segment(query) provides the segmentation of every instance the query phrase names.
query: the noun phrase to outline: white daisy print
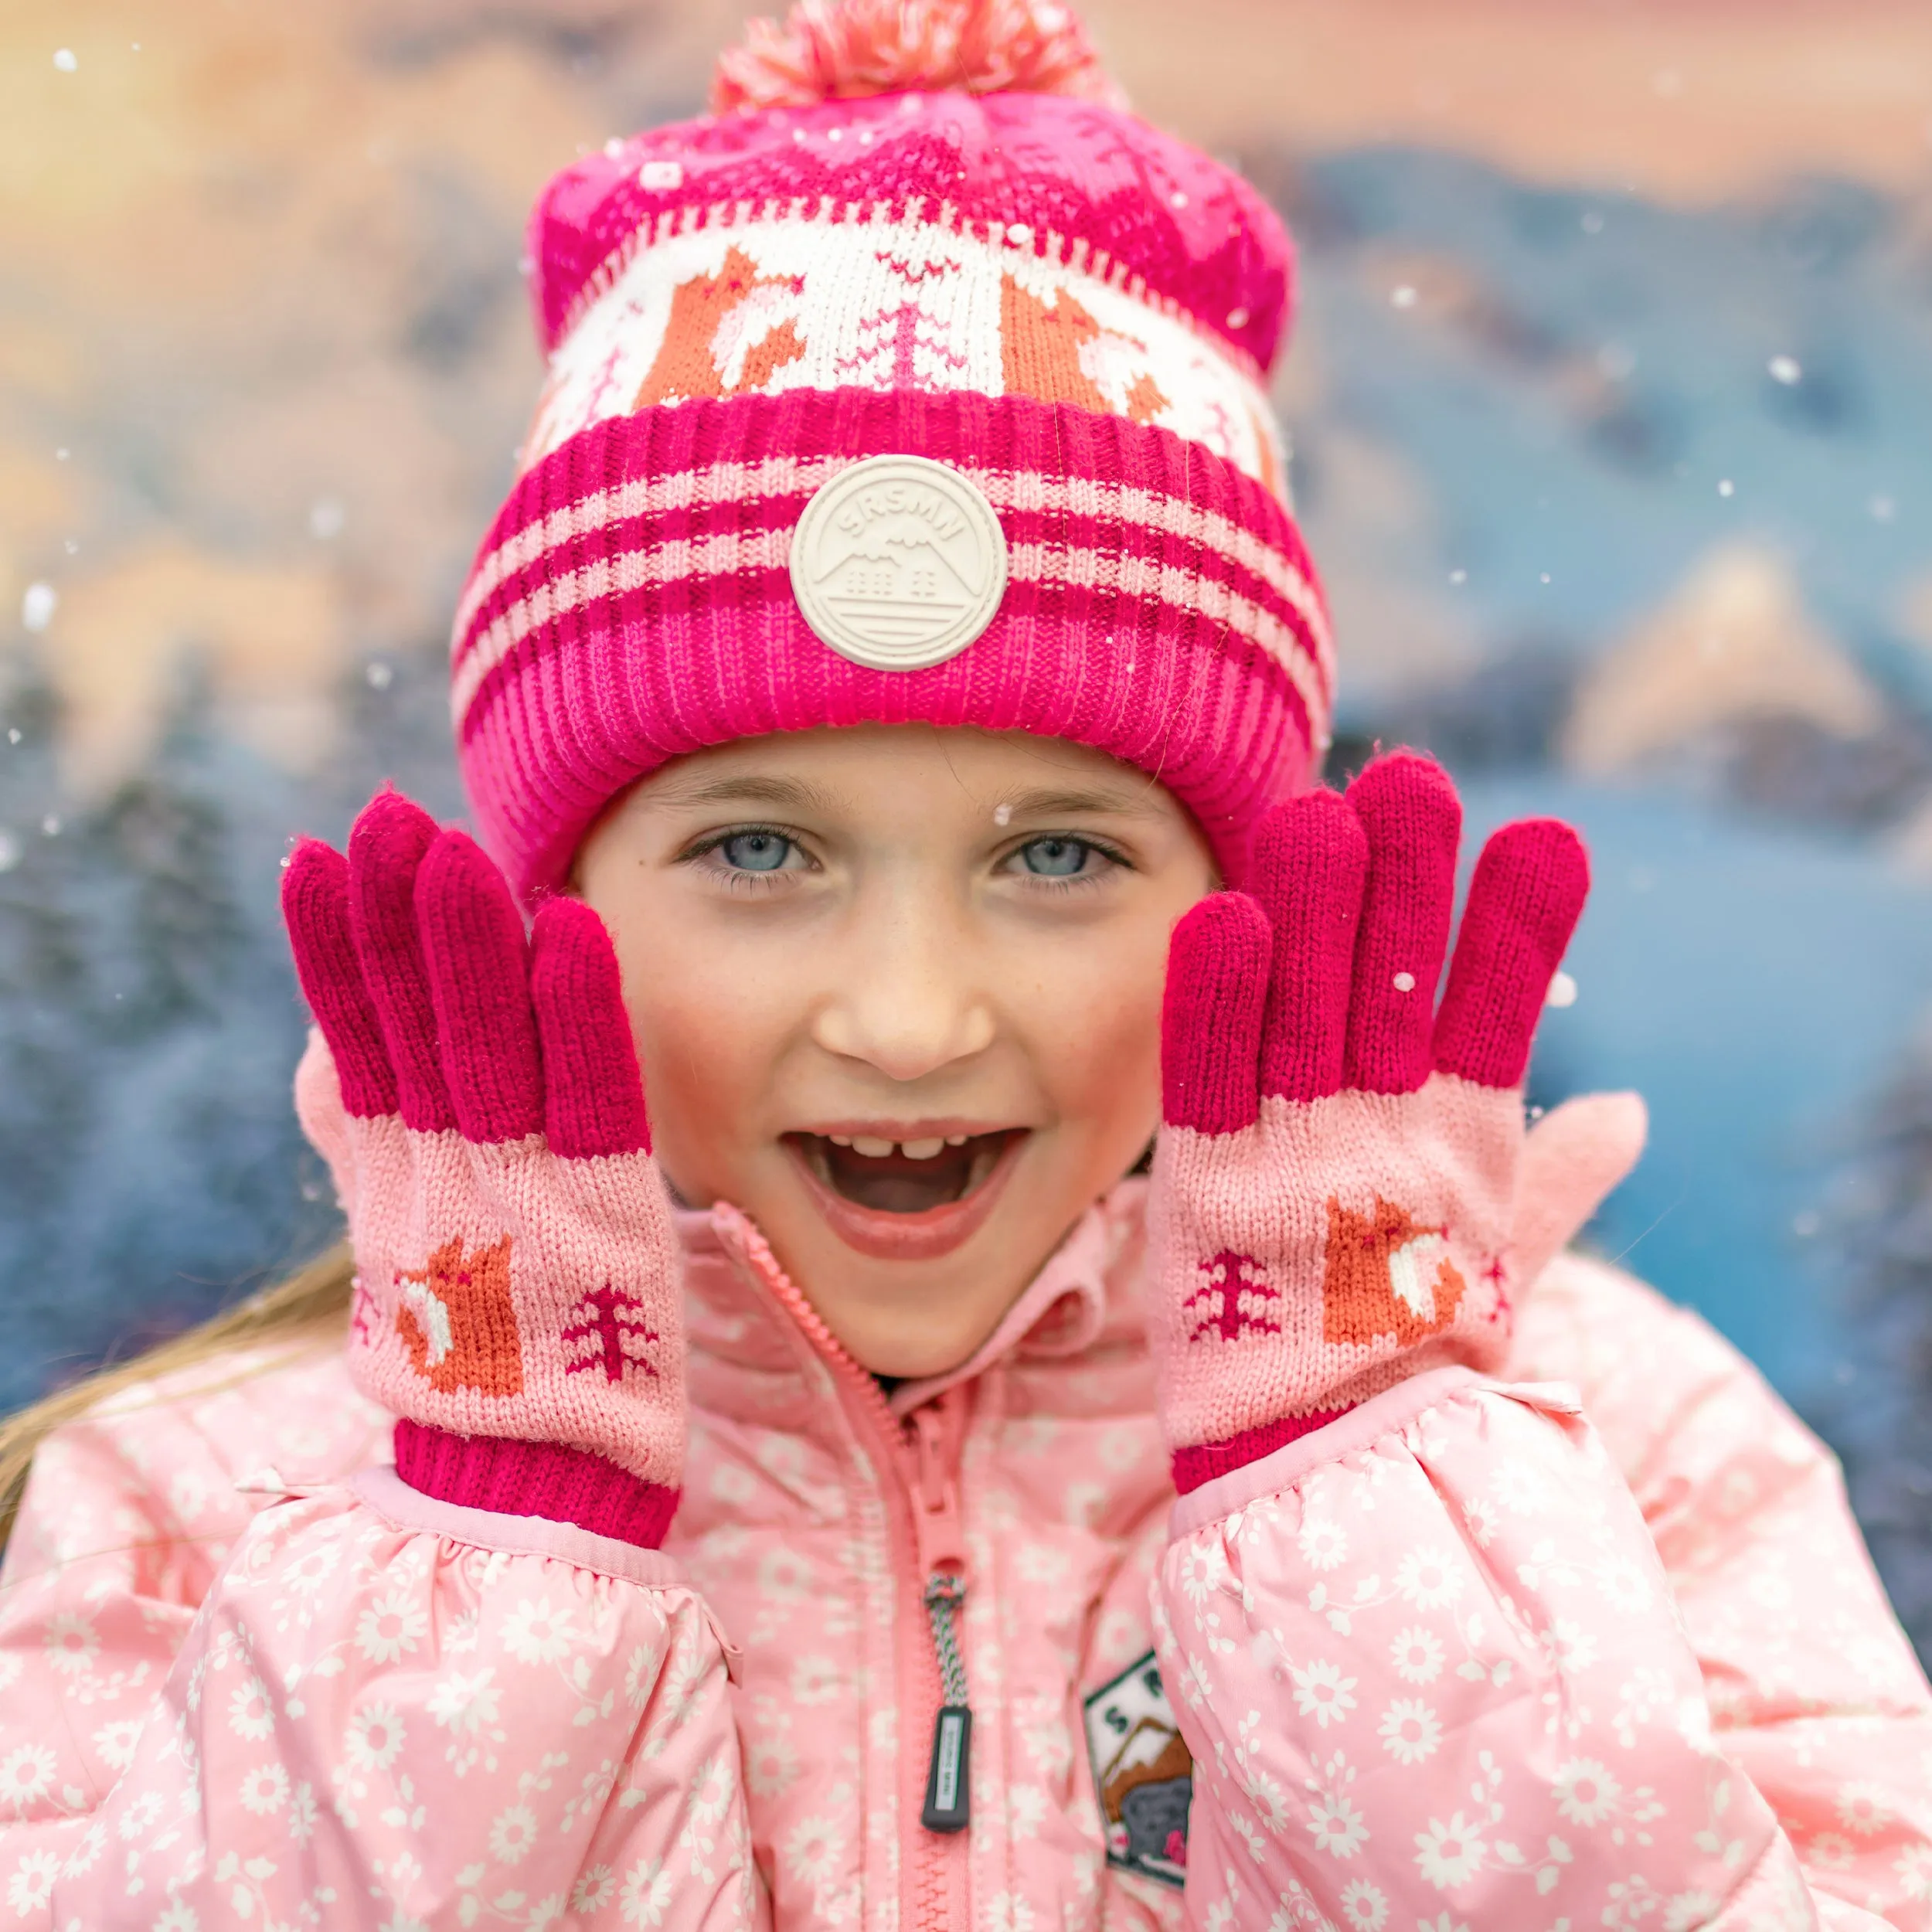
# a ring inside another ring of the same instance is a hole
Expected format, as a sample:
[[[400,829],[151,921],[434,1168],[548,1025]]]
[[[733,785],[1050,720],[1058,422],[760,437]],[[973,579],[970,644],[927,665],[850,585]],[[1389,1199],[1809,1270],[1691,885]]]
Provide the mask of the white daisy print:
[[[1546,1651],[1564,1675],[1575,1675],[1590,1668],[1597,1659],[1598,1644],[1596,1634],[1570,1618],[1555,1617],[1545,1634]]]
[[[1303,1716],[1312,1717],[1323,1730],[1355,1708],[1356,1700],[1352,1694],[1358,1681],[1354,1677],[1344,1677],[1338,1666],[1326,1660],[1316,1660],[1305,1667],[1289,1668],[1297,1704]]]
[[[427,1631],[427,1615],[408,1590],[399,1588],[372,1601],[363,1610],[358,1621],[355,1641],[360,1655],[370,1662],[391,1665],[415,1650]]]
[[[50,1850],[37,1850],[27,1853],[18,1863],[8,1883],[7,1900],[15,1914],[22,1917],[46,1906],[51,1896],[53,1884],[60,1869],[60,1859]]]
[[[114,1719],[96,1729],[91,1738],[97,1752],[110,1767],[116,1770],[124,1770],[132,1761],[144,1721],[140,1719]]]
[[[402,1721],[393,1706],[379,1702],[365,1706],[352,1716],[345,1736],[345,1755],[353,1769],[364,1773],[388,1768],[400,1752],[405,1737]]]
[[[631,1869],[624,1882],[621,1899],[623,1920],[626,1924],[653,1927],[662,1924],[675,1889],[669,1874],[664,1871],[662,1859],[642,1859]]]
[[[581,1914],[592,1914],[609,1902],[616,1893],[617,1883],[614,1875],[608,1866],[599,1865],[588,1868],[578,1876],[570,1895],[571,1909]]]
[[[1432,1819],[1427,1831],[1416,1835],[1417,1864],[1424,1879],[1439,1889],[1449,1889],[1466,1883],[1481,1869],[1487,1849],[1474,1825],[1466,1821],[1459,1810],[1445,1823]]]
[[[67,1675],[77,1674],[92,1664],[100,1651],[100,1640],[91,1620],[71,1613],[58,1613],[49,1617],[43,1630],[43,1641],[49,1662],[55,1669]]]
[[[505,1647],[518,1662],[531,1665],[553,1663],[567,1655],[578,1637],[568,1605],[555,1605],[545,1596],[533,1602],[524,1599],[505,1620],[502,1633]]]
[[[1593,1760],[1573,1759],[1559,1767],[1553,1789],[1560,1814],[1570,1823],[1591,1828],[1604,1822],[1616,1811],[1622,1794],[1620,1783],[1604,1764]]]
[[[1894,1862],[1893,1869],[1900,1879],[1902,1895],[1910,1899],[1920,1900],[1932,1897],[1932,1848],[1921,1845],[1908,1847]]]
[[[242,1778],[237,1794],[244,1809],[257,1815],[266,1815],[278,1811],[286,1801],[289,1793],[289,1780],[285,1769],[279,1764],[270,1764],[253,1768]]]
[[[1455,1603],[1461,1595],[1466,1582],[1464,1573],[1453,1554],[1439,1548],[1426,1546],[1405,1554],[1396,1572],[1395,1587],[1403,1599],[1423,1610],[1440,1609]]]
[[[1389,1903],[1385,1893],[1365,1879],[1352,1882],[1341,1894],[1339,1903],[1349,1932],[1381,1932],[1388,1923]]]
[[[1349,1541],[1345,1533],[1336,1522],[1325,1517],[1311,1515],[1303,1520],[1298,1537],[1298,1547],[1303,1559],[1312,1570],[1325,1572],[1337,1567],[1348,1556]]]
[[[1861,1836],[1873,1835],[1893,1820],[1893,1813],[1883,1788],[1869,1781],[1855,1781],[1841,1786],[1835,1805],[1840,1821],[1847,1830]]]
[[[17,1747],[0,1762],[0,1803],[9,1804],[17,1815],[41,1799],[51,1788],[57,1769],[57,1758],[50,1747],[26,1743]]]
[[[1434,1711],[1419,1699],[1400,1699],[1391,1704],[1383,1715],[1378,1732],[1384,1748],[1400,1763],[1406,1765],[1421,1763],[1434,1754],[1441,1743],[1441,1726]]]
[[[227,1719],[231,1730],[239,1737],[250,1741],[260,1741],[271,1736],[274,1728],[274,1713],[267,1690],[259,1678],[251,1675],[247,1680],[236,1686],[230,1696]]]
[[[1321,1794],[1311,1805],[1307,1822],[1318,1849],[1339,1859],[1351,1859],[1369,1836],[1362,1812],[1339,1795],[1332,1792]]]
[[[438,1724],[452,1730],[473,1733],[498,1722],[499,1691],[494,1683],[495,1668],[487,1665],[475,1673],[452,1672],[437,1685],[425,1706]]]
[[[538,1834],[537,1821],[533,1811],[526,1804],[519,1803],[506,1808],[493,1821],[489,1834],[490,1854],[502,1864],[513,1865],[521,1862],[535,1845]]]
[[[792,1672],[791,1692],[795,1700],[801,1705],[813,1706],[833,1702],[841,1699],[845,1683],[838,1666],[832,1659],[822,1656],[804,1656],[798,1660]]]
[[[1424,1685],[1434,1681],[1440,1673],[1444,1662],[1444,1646],[1436,1634],[1423,1627],[1413,1626],[1400,1631],[1390,1646],[1391,1661],[1397,1675],[1406,1682]]]

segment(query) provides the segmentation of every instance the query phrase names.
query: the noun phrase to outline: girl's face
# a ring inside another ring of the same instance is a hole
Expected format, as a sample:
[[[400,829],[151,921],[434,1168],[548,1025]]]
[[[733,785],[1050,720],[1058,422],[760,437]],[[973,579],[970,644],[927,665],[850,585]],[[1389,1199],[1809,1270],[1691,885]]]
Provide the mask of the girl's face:
[[[896,1378],[941,1373],[971,1356],[1081,1213],[1139,1158],[1158,1124],[1159,1014],[1170,930],[1215,882],[1207,846],[1189,816],[1157,782],[1097,751],[1022,734],[911,726],[828,729],[738,741],[682,758],[633,789],[594,828],[579,854],[577,887],[613,934],[642,1065],[657,1155],[678,1194],[696,1206],[726,1199],[750,1216],[838,1340],[869,1370]]]

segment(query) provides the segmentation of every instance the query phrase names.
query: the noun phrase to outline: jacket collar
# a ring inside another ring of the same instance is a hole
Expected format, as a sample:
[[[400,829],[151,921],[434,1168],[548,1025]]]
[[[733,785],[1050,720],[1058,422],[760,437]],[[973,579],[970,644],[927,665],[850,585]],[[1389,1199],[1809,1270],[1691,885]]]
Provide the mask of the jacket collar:
[[[1147,1182],[1136,1176],[1123,1181],[1082,1216],[980,1348],[964,1362],[942,1375],[900,1384],[890,1399],[894,1412],[902,1416],[1007,1360],[1071,1359],[1089,1351],[1105,1335],[1139,1325],[1138,1273]],[[692,1346],[719,1369],[735,1369],[757,1377],[796,1366],[798,1342],[777,1325],[791,1320],[760,1280],[763,1243],[750,1221],[736,1209],[723,1206],[708,1210],[673,1210],[685,1261],[685,1301]]]

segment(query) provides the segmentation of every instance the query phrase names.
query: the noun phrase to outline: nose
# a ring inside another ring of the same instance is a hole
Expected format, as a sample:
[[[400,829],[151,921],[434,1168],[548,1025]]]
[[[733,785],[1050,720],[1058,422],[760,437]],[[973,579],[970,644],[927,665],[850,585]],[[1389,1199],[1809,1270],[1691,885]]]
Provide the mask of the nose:
[[[813,1038],[828,1053],[864,1063],[898,1083],[911,1083],[975,1056],[992,1045],[997,1030],[995,1009],[974,969],[975,948],[939,909],[925,903],[900,903],[855,925],[835,987],[819,1005],[814,1017]]]

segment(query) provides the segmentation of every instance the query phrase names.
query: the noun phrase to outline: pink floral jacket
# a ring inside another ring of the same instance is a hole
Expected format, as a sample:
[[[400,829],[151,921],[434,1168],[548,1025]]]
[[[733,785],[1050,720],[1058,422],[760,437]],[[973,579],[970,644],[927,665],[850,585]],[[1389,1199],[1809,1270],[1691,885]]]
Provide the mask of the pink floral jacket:
[[[1708,1327],[1613,1269],[1570,1257],[1549,1268],[1524,1309],[1506,1382],[1437,1369],[1176,1502],[1163,1454],[1138,1304],[1144,1184],[1129,1182],[1086,1219],[978,1359],[952,1377],[883,1394],[830,1349],[733,1216],[688,1216],[692,1447],[683,1506],[662,1554],[540,1521],[446,1505],[405,1489],[387,1466],[388,1418],[354,1392],[339,1355],[246,1358],[107,1404],[44,1446],[0,1580],[0,1927],[476,1927],[1080,1928],[1610,1928],[1932,1927],[1932,1697],[1877,1585],[1829,1457]],[[967,1560],[954,1655],[936,1648],[922,1556],[955,1542]],[[938,1713],[963,1670],[971,1738],[954,1751]]]

